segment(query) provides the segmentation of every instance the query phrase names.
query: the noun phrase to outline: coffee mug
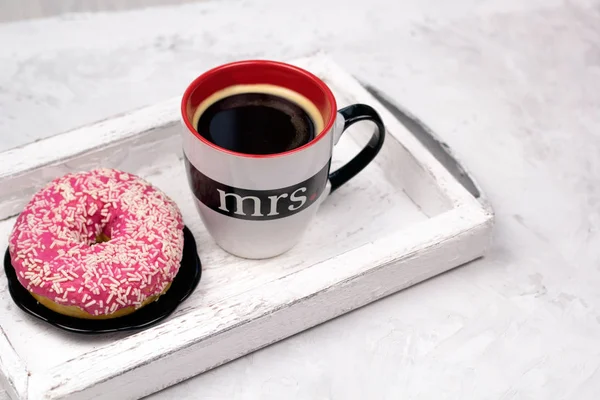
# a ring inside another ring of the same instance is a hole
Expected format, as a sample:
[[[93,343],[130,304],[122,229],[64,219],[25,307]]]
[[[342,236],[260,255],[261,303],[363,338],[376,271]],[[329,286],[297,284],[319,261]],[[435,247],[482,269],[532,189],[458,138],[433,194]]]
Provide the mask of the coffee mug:
[[[309,225],[323,199],[362,170],[378,153],[384,141],[385,129],[381,118],[373,108],[364,104],[356,104],[337,110],[336,101],[330,88],[316,76],[298,67],[280,62],[261,60],[250,60],[230,63],[212,69],[198,77],[189,86],[182,97],[183,146],[186,172],[196,207],[207,230],[219,246],[229,253],[245,258],[257,259],[273,257],[289,250],[296,244]],[[332,152],[342,133],[350,126],[359,121],[372,121],[376,127],[368,144],[351,161],[330,173]]]

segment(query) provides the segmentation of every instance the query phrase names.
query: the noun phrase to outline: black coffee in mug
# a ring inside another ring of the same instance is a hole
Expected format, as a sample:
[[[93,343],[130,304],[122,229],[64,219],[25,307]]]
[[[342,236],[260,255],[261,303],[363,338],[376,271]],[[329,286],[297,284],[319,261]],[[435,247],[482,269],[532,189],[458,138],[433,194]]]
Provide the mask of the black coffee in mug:
[[[194,114],[194,124],[199,134],[211,142],[222,148],[240,153],[261,155],[282,153],[303,146],[315,138],[321,131],[323,127],[322,117],[315,105],[303,96],[289,89],[272,85],[236,85],[217,92],[201,103]]]

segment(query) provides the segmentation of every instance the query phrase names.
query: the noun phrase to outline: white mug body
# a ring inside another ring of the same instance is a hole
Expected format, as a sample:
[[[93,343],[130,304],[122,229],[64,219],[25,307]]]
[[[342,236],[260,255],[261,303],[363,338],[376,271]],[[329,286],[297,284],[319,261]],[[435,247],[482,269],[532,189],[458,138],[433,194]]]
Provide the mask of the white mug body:
[[[183,143],[186,171],[193,194],[193,200],[206,228],[217,244],[228,252],[241,257],[256,259],[273,257],[287,251],[295,245],[306,230],[316,213],[321,202],[328,194],[328,174],[336,130],[340,128],[335,123],[315,144],[299,151],[279,157],[242,157],[217,150],[198,140],[193,133],[184,131]]]
[[[217,244],[226,251],[241,257],[257,259],[276,256],[292,248],[306,230],[317,211],[319,204],[328,193],[328,178],[333,146],[343,128],[336,110],[335,98],[327,86],[313,75],[296,67],[282,63],[265,61],[244,61],[221,66],[204,74],[191,84],[182,101],[183,145],[187,175],[196,207],[206,228]],[[240,84],[240,80],[244,84],[261,83],[281,86],[300,93],[318,108],[323,120],[324,129],[309,142],[302,146],[283,153],[260,155],[239,153],[219,147],[200,135],[191,122],[196,108],[205,99],[230,85]]]

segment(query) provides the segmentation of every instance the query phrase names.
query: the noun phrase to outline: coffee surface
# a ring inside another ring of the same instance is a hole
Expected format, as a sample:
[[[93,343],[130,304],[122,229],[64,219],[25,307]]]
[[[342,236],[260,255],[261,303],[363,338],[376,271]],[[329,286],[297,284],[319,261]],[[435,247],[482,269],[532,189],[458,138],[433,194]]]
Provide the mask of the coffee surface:
[[[261,155],[282,153],[303,146],[315,138],[320,132],[323,126],[321,115],[312,103],[297,93],[281,87],[265,85],[240,85],[227,88],[201,103],[194,114],[193,123],[199,134],[211,142],[222,148],[240,153]]]
[[[296,104],[282,97],[264,93],[243,93],[224,98],[209,106],[199,118],[197,129],[200,134],[208,140],[223,148],[237,152],[249,154],[274,154],[292,150],[309,142],[315,137],[315,126],[307,112]]]

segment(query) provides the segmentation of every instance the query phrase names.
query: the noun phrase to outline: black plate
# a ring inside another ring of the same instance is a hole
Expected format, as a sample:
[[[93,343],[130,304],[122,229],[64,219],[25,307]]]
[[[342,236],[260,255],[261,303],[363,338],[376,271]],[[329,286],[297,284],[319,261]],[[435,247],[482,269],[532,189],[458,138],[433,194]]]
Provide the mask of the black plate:
[[[161,321],[167,317],[193,292],[201,278],[201,264],[197,252],[195,239],[187,227],[184,227],[184,245],[181,266],[168,291],[159,297],[159,299],[128,315],[118,318],[102,320],[90,320],[71,317],[57,313],[41,305],[18,281],[15,270],[11,263],[10,255],[7,248],[4,260],[5,271],[8,281],[9,292],[16,305],[26,312],[59,328],[72,332],[88,334],[108,333],[146,328]]]

